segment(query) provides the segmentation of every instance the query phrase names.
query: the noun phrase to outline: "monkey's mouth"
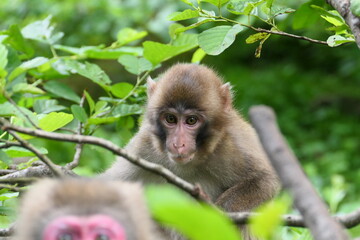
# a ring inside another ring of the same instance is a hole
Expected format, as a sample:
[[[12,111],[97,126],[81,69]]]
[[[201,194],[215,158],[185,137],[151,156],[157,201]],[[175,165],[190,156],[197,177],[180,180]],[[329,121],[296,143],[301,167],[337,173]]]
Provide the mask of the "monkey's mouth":
[[[195,153],[191,153],[186,155],[182,154],[175,154],[169,153],[169,158],[173,161],[179,164],[185,164],[193,160]]]

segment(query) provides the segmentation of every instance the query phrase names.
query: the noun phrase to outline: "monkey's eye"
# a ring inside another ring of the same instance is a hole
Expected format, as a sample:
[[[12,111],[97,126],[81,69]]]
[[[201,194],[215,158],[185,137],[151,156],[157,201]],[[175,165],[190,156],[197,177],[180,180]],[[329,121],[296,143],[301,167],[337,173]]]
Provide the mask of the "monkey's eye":
[[[110,240],[110,237],[108,235],[101,233],[103,234],[98,234],[95,239],[96,240]]]
[[[191,116],[186,119],[186,124],[191,125],[193,125],[197,123],[198,119],[196,116]]]
[[[167,114],[165,117],[166,122],[172,124],[176,123],[177,121],[177,119],[175,115],[171,114]]]
[[[57,238],[57,240],[72,240],[74,239],[72,234],[70,233],[61,233]]]

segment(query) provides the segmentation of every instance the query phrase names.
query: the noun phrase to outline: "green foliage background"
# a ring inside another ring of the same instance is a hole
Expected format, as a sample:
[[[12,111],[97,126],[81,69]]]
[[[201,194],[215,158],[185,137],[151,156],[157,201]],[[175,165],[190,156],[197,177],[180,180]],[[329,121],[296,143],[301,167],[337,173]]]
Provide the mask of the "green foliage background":
[[[205,56],[202,62],[218,70],[221,75],[234,86],[236,107],[246,116],[250,106],[257,104],[265,104],[273,107],[277,114],[281,129],[313,182],[330,205],[332,212],[348,212],[359,207],[358,199],[360,182],[360,126],[360,64],[359,51],[355,44],[349,44],[334,48],[285,37],[272,35],[262,46],[261,58],[254,58],[255,45],[246,45],[245,40],[252,31],[244,30],[245,34],[238,34],[234,44],[218,56]],[[171,23],[167,17],[173,12],[187,9],[187,5],[180,1],[170,0],[126,0],[122,1],[110,0],[1,0],[0,5],[0,31],[7,29],[13,24],[17,24],[21,28],[37,20],[42,20],[51,15],[57,31],[65,32],[60,44],[74,47],[78,47],[103,44],[107,46],[116,40],[119,30],[128,27],[149,32],[145,39],[164,43],[170,40],[168,29]],[[332,26],[319,16],[314,14],[309,6],[313,4],[329,8],[322,0],[304,1],[280,1],[302,13],[309,13],[306,18],[298,13],[283,17],[278,24],[285,31],[325,40],[330,34],[326,28]],[[95,135],[108,139],[122,146],[128,141],[136,130],[136,124],[139,119],[138,113],[96,130]],[[87,145],[81,159],[81,166],[76,170],[82,174],[92,174],[103,171],[114,160],[114,156],[105,150]],[[73,144],[34,139],[32,143],[47,148],[50,157],[58,163],[68,162],[74,152]],[[84,87],[95,100],[104,95],[104,89],[80,76],[72,76],[58,79],[81,96]],[[129,74],[117,61],[95,59],[91,61],[100,66],[113,81],[135,83],[134,75]],[[187,62],[191,60],[192,52],[187,52],[162,64],[152,75],[156,75],[175,62]],[[145,88],[139,88],[136,97],[129,101],[141,105],[145,102]],[[38,43],[36,56],[51,56],[50,48],[42,44]],[[202,31],[211,27],[214,23],[207,23],[192,32]],[[360,231],[355,228],[351,232],[356,236]],[[265,27],[264,23],[258,22],[259,26]],[[137,42],[129,44],[135,46]],[[184,21],[190,24],[189,20]]]

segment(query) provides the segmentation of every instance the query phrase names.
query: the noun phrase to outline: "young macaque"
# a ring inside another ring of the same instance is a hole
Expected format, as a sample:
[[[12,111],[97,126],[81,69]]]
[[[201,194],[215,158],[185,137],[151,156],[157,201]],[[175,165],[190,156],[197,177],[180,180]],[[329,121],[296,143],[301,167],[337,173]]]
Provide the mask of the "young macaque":
[[[273,197],[276,193],[279,186],[278,180],[266,156],[254,130],[240,115],[232,106],[232,96],[229,84],[224,84],[221,78],[211,69],[202,65],[188,64],[177,64],[165,72],[158,82],[148,79],[148,100],[145,117],[139,131],[124,149],[131,153],[152,162],[158,163],[169,169],[180,177],[192,183],[198,183],[213,201],[226,211],[248,211]],[[102,175],[110,178],[137,181],[145,183],[157,183],[166,182],[163,178],[132,164],[124,159],[120,158]]]
[[[148,213],[140,185],[133,183],[126,183],[119,181],[102,181],[86,179],[63,179],[59,180],[51,179],[41,180],[41,181],[30,188],[22,200],[22,204],[18,221],[16,225],[16,239],[19,240],[155,240],[159,239],[152,221]]]

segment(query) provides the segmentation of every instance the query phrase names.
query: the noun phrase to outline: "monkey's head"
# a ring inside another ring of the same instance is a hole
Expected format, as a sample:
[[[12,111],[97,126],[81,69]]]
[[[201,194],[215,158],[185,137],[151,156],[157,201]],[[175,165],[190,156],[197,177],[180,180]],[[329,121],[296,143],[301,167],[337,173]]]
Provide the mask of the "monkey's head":
[[[219,76],[212,70],[204,66],[192,64],[177,64],[166,71],[159,81],[148,80],[148,98],[147,116],[150,122],[160,150],[167,153],[170,159],[175,162],[180,164],[184,164],[197,161],[197,155],[201,154],[201,159],[206,159],[206,154],[211,154],[219,143],[217,140],[222,133],[222,127],[229,117],[229,113],[232,109],[232,99],[229,84],[224,84]]]
[[[153,232],[153,226],[142,195],[142,190],[140,185],[132,183],[126,183],[119,181],[100,181],[89,179],[45,179],[31,187],[22,200],[22,204],[17,226],[17,239],[20,240],[132,240],[146,240],[155,239]]]

